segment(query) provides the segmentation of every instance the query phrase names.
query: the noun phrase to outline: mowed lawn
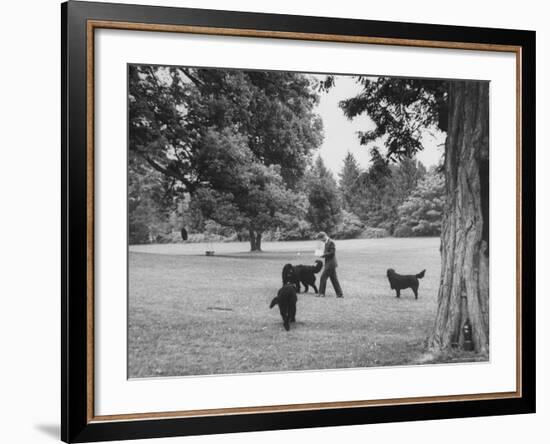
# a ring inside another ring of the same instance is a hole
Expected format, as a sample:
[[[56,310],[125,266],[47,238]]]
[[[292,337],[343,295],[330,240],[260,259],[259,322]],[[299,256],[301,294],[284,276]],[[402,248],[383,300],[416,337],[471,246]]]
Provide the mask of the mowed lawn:
[[[435,313],[440,269],[439,238],[386,238],[336,241],[339,277],[345,297],[337,300],[329,280],[326,298],[316,298],[312,292],[298,294],[297,321],[288,333],[284,330],[278,308],[268,309],[269,303],[281,285],[281,269],[285,263],[313,264],[316,241],[265,243],[263,253],[249,253],[247,243],[150,245],[130,247],[129,262],[128,341],[129,377],[172,376],[344,368],[418,363],[423,351],[423,343],[432,325]],[[415,274],[426,268],[426,276],[420,282],[419,299],[415,301],[411,290],[404,290],[399,300],[391,290],[385,274],[388,267],[404,274]],[[203,251],[211,247],[217,254],[208,258]]]

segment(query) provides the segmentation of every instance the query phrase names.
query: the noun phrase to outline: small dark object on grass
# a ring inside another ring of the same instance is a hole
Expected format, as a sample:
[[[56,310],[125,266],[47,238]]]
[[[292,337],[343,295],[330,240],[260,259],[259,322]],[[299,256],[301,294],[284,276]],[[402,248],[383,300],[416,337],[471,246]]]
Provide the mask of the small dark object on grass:
[[[221,307],[217,306],[213,306],[211,307],[207,307],[207,310],[218,311],[233,311],[233,309],[231,308]]]
[[[316,278],[315,274],[321,271],[323,264],[321,260],[316,260],[314,265],[297,265],[287,264],[283,267],[282,276],[283,285],[287,283],[291,283],[295,286],[298,293],[300,292],[300,282],[305,286],[304,292],[308,292],[309,286],[310,286],[314,289],[315,293],[319,293],[315,283]]]
[[[272,300],[269,307],[270,309],[277,305],[279,306],[280,313],[283,320],[284,327],[287,332],[290,328],[290,323],[295,322],[297,295],[295,286],[291,284],[287,284],[282,287],[278,292],[277,296]]]
[[[206,254],[206,256],[213,256],[215,252],[213,251],[209,250],[205,252]]]
[[[181,236],[183,241],[187,241],[188,239],[188,233],[186,229],[184,228],[186,227],[182,227],[181,232]]]
[[[396,297],[399,298],[400,296],[400,291],[409,288],[411,288],[414,293],[416,299],[418,299],[418,291],[419,283],[418,279],[423,278],[426,270],[424,270],[419,273],[415,275],[401,275],[396,273],[394,269],[387,269],[387,275],[390,285],[390,287],[396,291]]]

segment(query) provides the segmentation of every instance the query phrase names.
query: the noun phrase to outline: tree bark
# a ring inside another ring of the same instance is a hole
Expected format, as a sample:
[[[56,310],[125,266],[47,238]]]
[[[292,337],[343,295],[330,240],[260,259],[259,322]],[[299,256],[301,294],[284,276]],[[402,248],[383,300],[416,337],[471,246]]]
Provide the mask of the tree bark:
[[[428,343],[429,348],[436,351],[462,346],[464,342],[463,327],[468,319],[472,327],[472,339],[475,351],[479,353],[488,353],[489,345],[489,140],[489,82],[469,82],[449,82],[449,125],[445,148],[446,207],[442,226],[441,243],[441,277],[436,318]]]
[[[261,244],[262,238],[262,234],[261,232],[257,232],[256,235],[256,251],[262,251]]]
[[[249,228],[250,245],[251,249],[250,251],[262,251],[261,248],[261,244],[262,232],[256,231],[253,228]]]

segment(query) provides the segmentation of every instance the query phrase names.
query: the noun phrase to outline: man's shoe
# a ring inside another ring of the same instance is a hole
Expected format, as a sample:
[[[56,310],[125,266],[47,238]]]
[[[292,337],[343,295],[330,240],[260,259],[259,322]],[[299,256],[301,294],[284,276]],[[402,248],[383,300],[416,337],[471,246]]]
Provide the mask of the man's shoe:
[[[345,296],[341,295],[337,295],[337,298],[342,298]]]

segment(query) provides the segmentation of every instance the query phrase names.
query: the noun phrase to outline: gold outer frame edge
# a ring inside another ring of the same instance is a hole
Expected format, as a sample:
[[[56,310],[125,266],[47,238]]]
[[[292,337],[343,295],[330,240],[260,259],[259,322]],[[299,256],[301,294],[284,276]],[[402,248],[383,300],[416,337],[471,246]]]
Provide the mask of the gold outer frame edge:
[[[86,180],[87,186],[87,423],[210,416],[219,416],[344,408],[352,408],[397,405],[519,398],[522,396],[522,328],[522,288],[521,284],[522,268],[521,258],[522,248],[522,204],[522,109],[521,105],[522,91],[522,46],[476,43],[355,36],[227,28],[139,23],[117,21],[87,20],[87,176]],[[134,413],[96,416],[94,412],[94,353],[94,194],[94,31],[99,28],[138,31],[186,33],[208,35],[283,39],[414,47],[486,51],[493,52],[510,52],[516,55],[516,391],[506,392],[441,396],[415,397],[375,400],[348,401],[245,407],[158,412]]]

